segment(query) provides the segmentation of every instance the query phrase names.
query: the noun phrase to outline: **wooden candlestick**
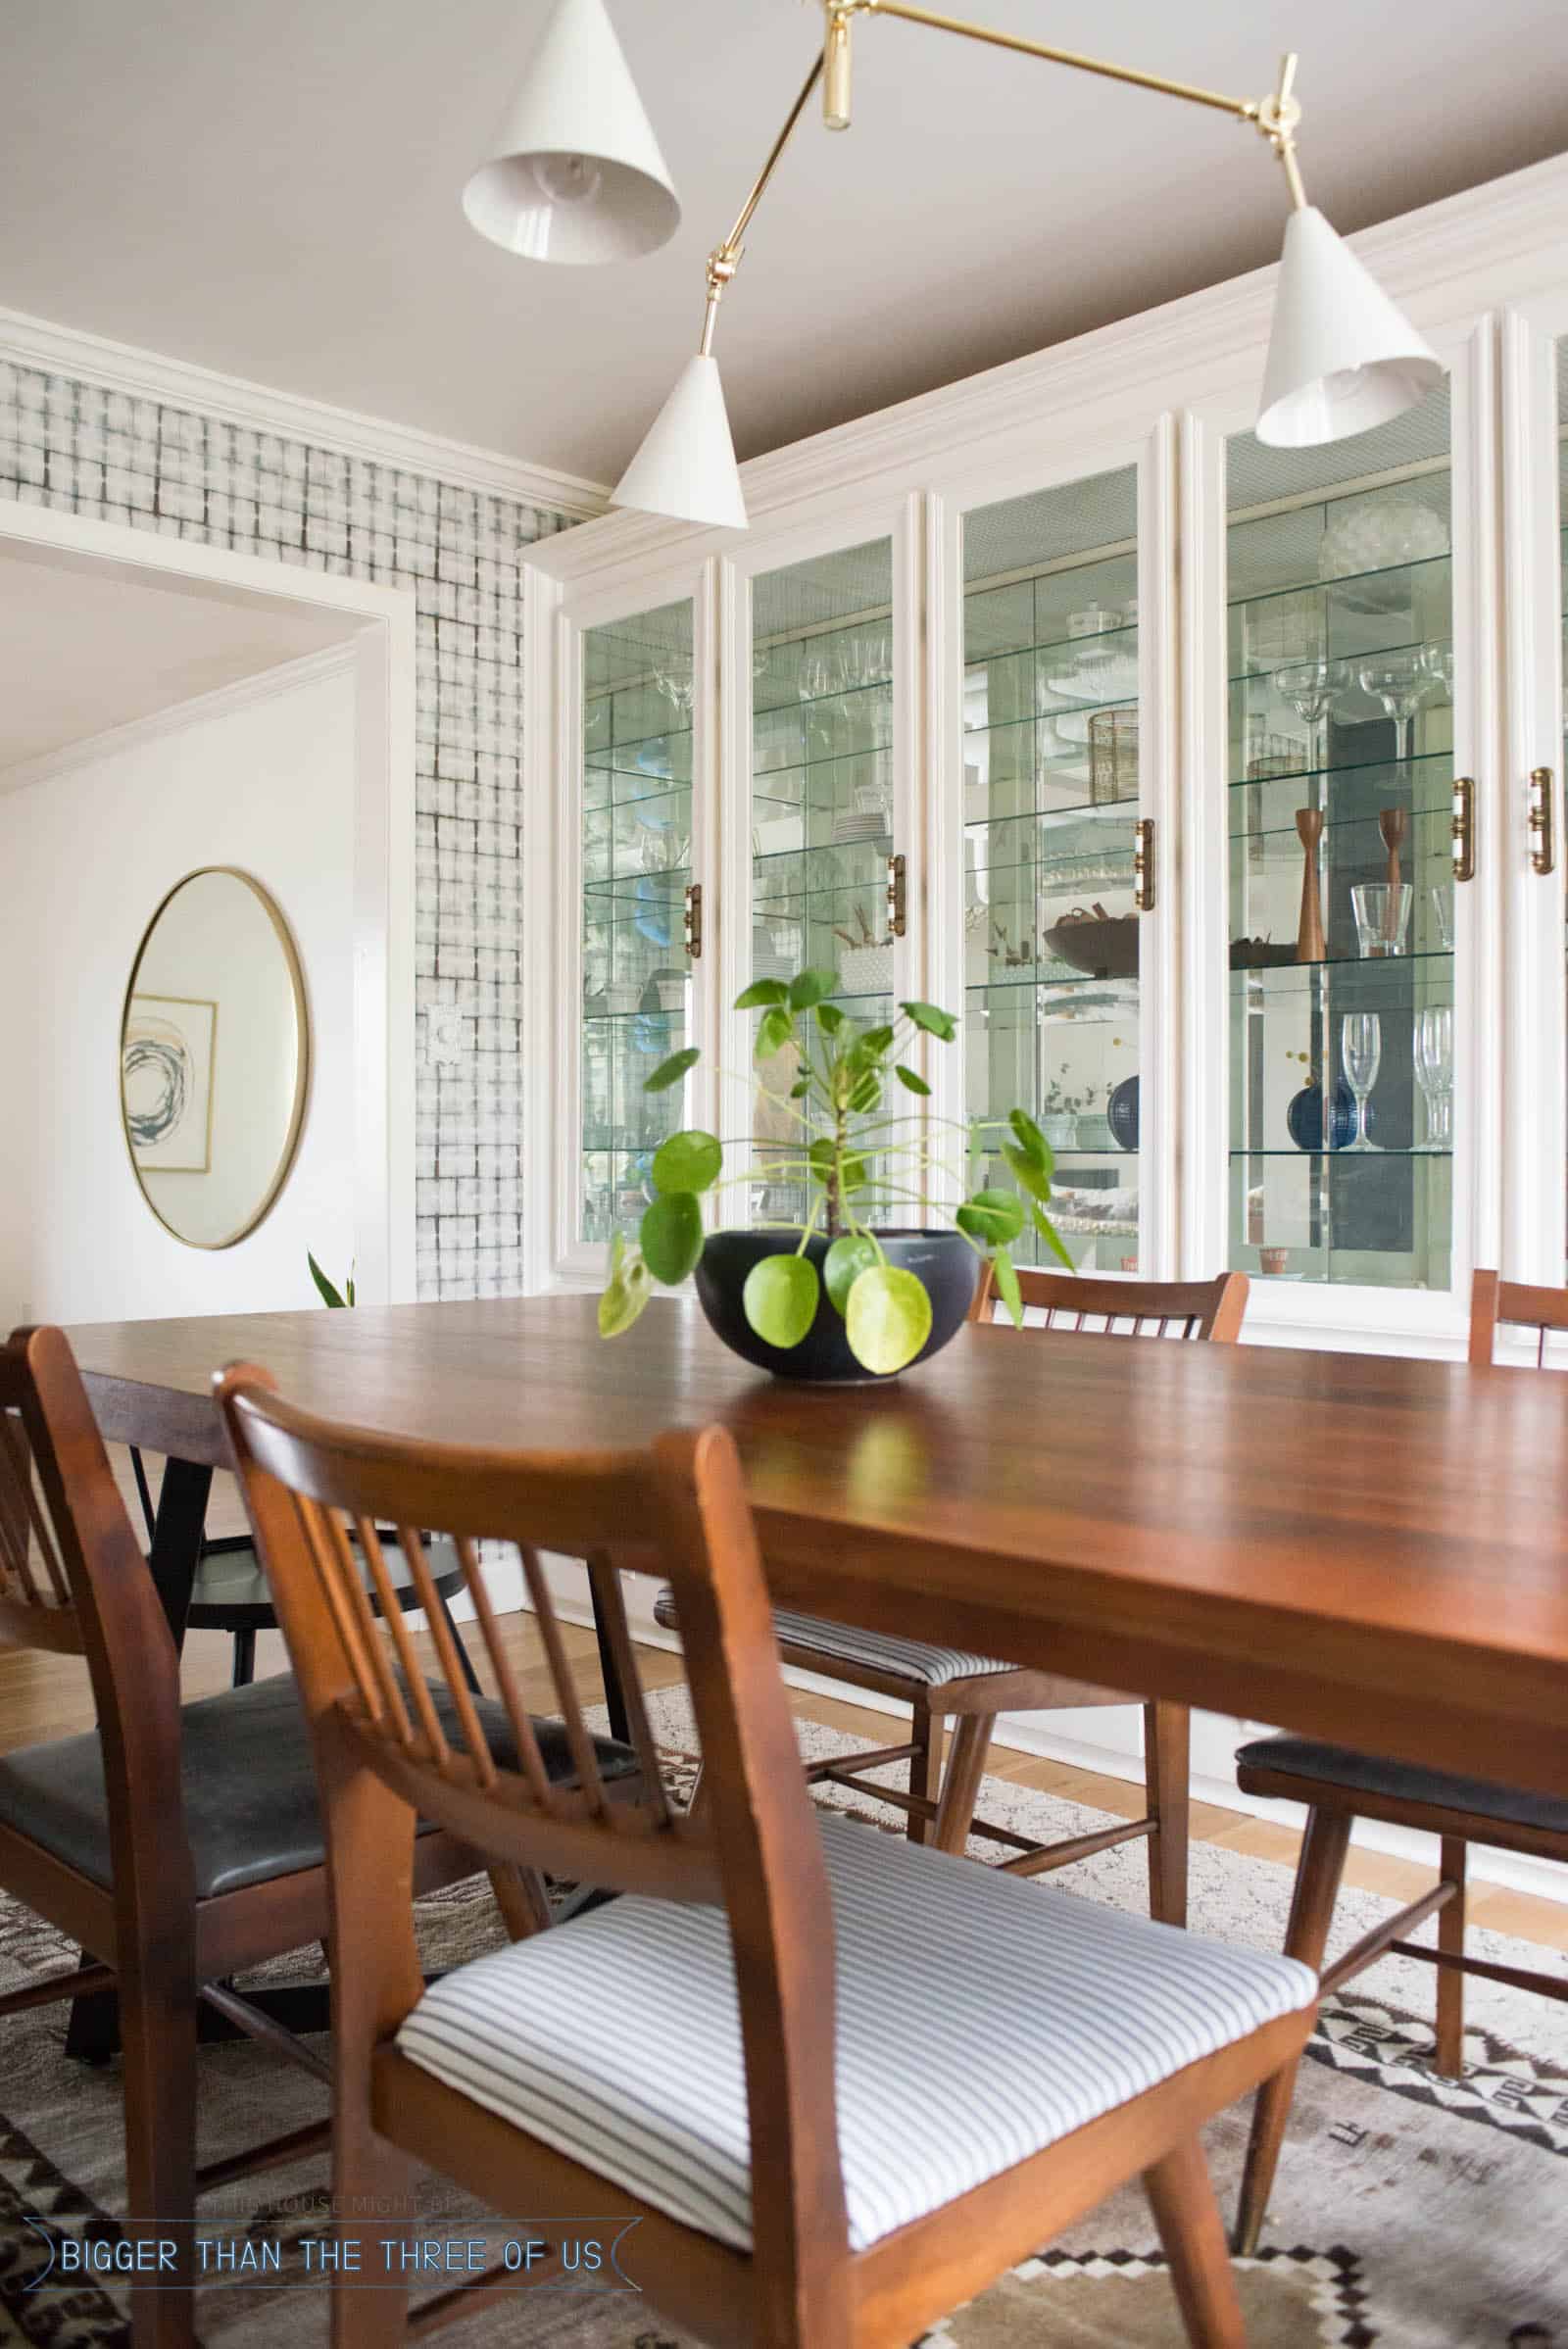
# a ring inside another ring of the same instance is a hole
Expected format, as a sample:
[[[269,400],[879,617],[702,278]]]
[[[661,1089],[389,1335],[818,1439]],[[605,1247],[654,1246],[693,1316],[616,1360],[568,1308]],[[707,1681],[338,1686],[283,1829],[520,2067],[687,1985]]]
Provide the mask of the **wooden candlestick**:
[[[1304,851],[1304,864],[1297,948],[1298,962],[1317,962],[1326,959],[1326,944],[1323,926],[1317,854],[1324,827],[1324,814],[1320,809],[1300,808],[1296,811],[1296,824]]]

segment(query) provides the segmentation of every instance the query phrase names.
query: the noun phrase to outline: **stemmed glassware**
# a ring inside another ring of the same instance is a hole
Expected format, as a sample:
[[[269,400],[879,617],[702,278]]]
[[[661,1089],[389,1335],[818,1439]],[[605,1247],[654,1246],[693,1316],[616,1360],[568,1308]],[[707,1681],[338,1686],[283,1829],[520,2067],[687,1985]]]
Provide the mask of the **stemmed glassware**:
[[[1346,1080],[1355,1103],[1356,1122],[1354,1136],[1346,1149],[1361,1152],[1379,1149],[1366,1135],[1367,1102],[1377,1081],[1381,1059],[1381,1027],[1378,1013],[1362,1011],[1346,1014],[1342,1023],[1342,1058]]]
[[[1426,646],[1420,656],[1421,663],[1427,675],[1446,700],[1451,701],[1454,669],[1454,655],[1451,643],[1440,643]]]
[[[1347,664],[1340,661],[1314,660],[1292,663],[1274,672],[1272,680],[1275,689],[1309,728],[1310,766],[1317,771],[1327,764],[1327,719],[1336,697],[1347,688],[1350,678]]]
[[[1426,650],[1396,654],[1359,664],[1357,675],[1362,689],[1381,702],[1388,716],[1396,722],[1397,757],[1403,762],[1411,757],[1413,718],[1421,704],[1441,681],[1426,664]]]
[[[1427,1138],[1424,1149],[1431,1151],[1446,1150],[1451,1147],[1451,1104],[1453,1074],[1452,1007],[1428,1005],[1417,1013],[1414,1035],[1414,1069],[1426,1108]]]

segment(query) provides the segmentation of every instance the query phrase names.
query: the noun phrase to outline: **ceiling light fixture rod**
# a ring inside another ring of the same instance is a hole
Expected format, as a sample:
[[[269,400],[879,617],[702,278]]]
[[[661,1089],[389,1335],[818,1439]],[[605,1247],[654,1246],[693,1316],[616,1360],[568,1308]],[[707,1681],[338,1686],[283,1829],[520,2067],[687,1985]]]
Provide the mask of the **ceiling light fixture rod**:
[[[824,54],[818,52],[796,100],[728,236],[710,253],[707,265],[708,295],[699,352],[710,357],[718,304],[727,283],[734,276],[743,253],[742,240],[789,140],[823,73]]]

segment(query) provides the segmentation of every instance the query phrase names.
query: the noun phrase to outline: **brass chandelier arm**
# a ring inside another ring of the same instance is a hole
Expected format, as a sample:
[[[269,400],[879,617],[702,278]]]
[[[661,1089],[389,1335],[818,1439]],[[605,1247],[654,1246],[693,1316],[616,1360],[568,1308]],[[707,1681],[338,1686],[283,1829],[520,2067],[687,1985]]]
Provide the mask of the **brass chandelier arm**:
[[[708,294],[700,351],[705,356],[710,352],[718,303],[742,257],[742,240],[793,132],[823,73],[824,54],[819,51],[728,236],[711,253],[707,264]]]
[[[707,266],[707,301],[699,351],[710,356],[719,301],[742,259],[742,240],[803,113],[830,62],[828,108],[832,127],[847,127],[849,80],[848,31],[855,15],[889,18],[943,31],[1215,110],[1254,125],[1271,146],[1283,169],[1293,207],[1303,210],[1306,200],[1293,137],[1300,117],[1300,106],[1291,92],[1298,60],[1293,53],[1283,59],[1276,90],[1263,100],[1237,98],[1224,93],[1054,46],[913,5],[911,0],[825,0],[826,38],[728,236],[710,255]]]
[[[1242,120],[1256,122],[1262,110],[1259,101],[1238,99],[1218,92],[1033,41],[1027,38],[907,4],[906,0],[854,0],[845,12],[895,18],[1138,86],[1212,108]]]

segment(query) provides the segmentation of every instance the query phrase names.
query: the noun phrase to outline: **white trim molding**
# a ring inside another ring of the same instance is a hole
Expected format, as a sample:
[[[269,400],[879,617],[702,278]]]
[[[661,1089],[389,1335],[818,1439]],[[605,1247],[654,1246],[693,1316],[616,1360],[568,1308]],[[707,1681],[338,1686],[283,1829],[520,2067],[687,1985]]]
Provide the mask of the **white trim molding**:
[[[346,628],[344,639],[139,716],[102,729],[25,760],[0,768],[0,797],[46,782],[106,757],[131,749],[350,669],[357,658],[352,636]]]
[[[608,510],[609,488],[606,484],[230,375],[0,307],[0,357],[18,364],[349,457],[357,457],[463,488],[583,519],[597,517]]]

